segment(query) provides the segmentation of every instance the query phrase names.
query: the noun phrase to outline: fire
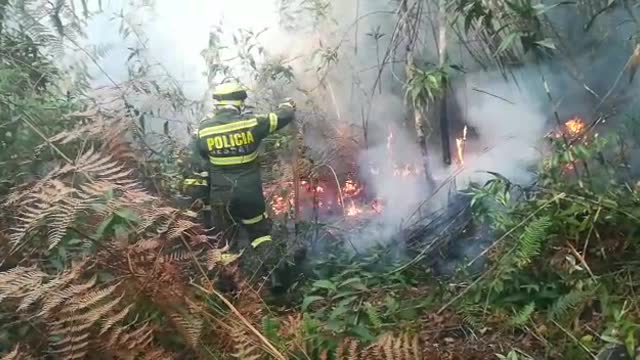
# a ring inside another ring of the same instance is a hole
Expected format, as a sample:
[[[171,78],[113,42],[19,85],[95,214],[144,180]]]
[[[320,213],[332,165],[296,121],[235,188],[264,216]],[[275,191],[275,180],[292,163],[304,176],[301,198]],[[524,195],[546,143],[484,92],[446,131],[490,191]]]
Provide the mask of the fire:
[[[284,214],[288,209],[289,205],[289,201],[282,196],[278,195],[274,195],[271,200],[271,205],[273,213],[277,215]]]
[[[576,116],[572,118],[565,123],[565,127],[569,135],[574,137],[580,135],[585,129],[585,125],[584,121],[580,118]]]
[[[460,165],[464,165],[464,148],[467,138],[467,126],[465,125],[463,130],[463,134],[461,138],[456,138],[456,144],[458,157]]]
[[[352,201],[351,199],[350,204],[347,208],[346,211],[347,216],[356,216],[362,213],[363,211],[362,209],[358,208],[355,204],[353,200]]]
[[[349,198],[357,196],[362,192],[363,188],[358,184],[354,181],[349,179],[345,183],[342,189],[344,196]]]

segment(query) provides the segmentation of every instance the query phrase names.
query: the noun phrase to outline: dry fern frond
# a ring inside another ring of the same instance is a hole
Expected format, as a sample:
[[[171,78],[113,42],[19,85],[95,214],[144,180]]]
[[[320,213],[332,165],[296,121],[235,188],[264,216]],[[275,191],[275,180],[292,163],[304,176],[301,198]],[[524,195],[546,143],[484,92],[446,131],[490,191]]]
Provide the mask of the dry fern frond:
[[[142,213],[140,217],[140,221],[136,231],[138,234],[142,234],[153,225],[160,221],[172,221],[175,217],[178,211],[177,209],[169,207],[155,207]]]
[[[28,360],[32,359],[32,357],[28,355],[21,352],[20,349],[20,345],[16,345],[12,351],[6,354],[0,358],[0,360]]]
[[[148,353],[151,348],[153,353],[159,351],[152,347],[154,338],[153,335],[153,329],[147,322],[145,324],[136,329],[131,331],[126,327],[120,327],[114,328],[107,342],[102,345],[116,354],[126,355],[129,358]]]
[[[22,267],[17,267],[0,273],[0,302],[7,298],[18,298],[26,296],[40,288],[47,275],[33,267],[28,268]]]
[[[358,342],[351,340],[349,343],[349,355],[343,359],[374,359],[397,360],[418,360],[422,359],[422,354],[420,349],[418,336],[406,333],[395,335],[390,333],[382,336],[373,344],[361,351],[358,351]],[[340,359],[338,356],[336,359]]]
[[[110,329],[117,323],[123,320],[127,315],[133,306],[133,304],[130,304],[118,313],[106,319],[105,320],[99,334],[102,335],[108,331]]]
[[[170,315],[171,320],[172,320],[176,327],[184,337],[188,344],[194,348],[198,346],[203,327],[203,320],[196,318],[186,317],[180,314],[175,313]]]
[[[191,260],[195,257],[197,258],[202,252],[202,250],[194,251],[183,249],[178,249],[163,255],[160,259],[160,263],[167,263]]]
[[[232,337],[233,335],[235,353],[232,354],[233,357],[238,359],[245,360],[257,360],[261,358],[262,352],[258,346],[255,345],[256,341],[249,335],[246,332],[243,327],[235,327],[232,330]]]
[[[191,221],[186,220],[182,219],[179,219],[173,223],[170,229],[168,229],[167,234],[168,239],[172,240],[178,238],[186,232],[191,229],[198,226],[197,224]]]

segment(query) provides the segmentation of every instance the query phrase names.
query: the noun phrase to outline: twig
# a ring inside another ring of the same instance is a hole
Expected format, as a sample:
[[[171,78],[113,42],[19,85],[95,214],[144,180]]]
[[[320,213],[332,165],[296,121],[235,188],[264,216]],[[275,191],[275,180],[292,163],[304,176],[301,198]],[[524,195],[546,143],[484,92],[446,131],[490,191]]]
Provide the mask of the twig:
[[[550,320],[560,329],[576,343],[582,349],[593,359],[596,360],[598,359],[588,348],[579,341],[576,337],[563,327],[554,320]]]
[[[515,105],[515,103],[507,99],[489,92],[478,88],[477,87],[473,87],[472,90],[478,92],[483,93],[487,95],[491,96],[504,101],[510,104]]]
[[[324,164],[320,164],[310,170],[312,171],[315,169],[322,167],[326,167],[331,171],[334,176],[334,177],[338,191],[339,198],[343,213],[343,216],[347,215],[346,214],[343,196],[341,186],[339,180],[335,171],[330,165]]]
[[[594,281],[595,280],[596,280],[595,276],[586,262],[585,257],[578,253],[578,252],[575,248],[571,243],[567,241],[567,244],[574,256],[576,256],[580,262],[585,268]]]

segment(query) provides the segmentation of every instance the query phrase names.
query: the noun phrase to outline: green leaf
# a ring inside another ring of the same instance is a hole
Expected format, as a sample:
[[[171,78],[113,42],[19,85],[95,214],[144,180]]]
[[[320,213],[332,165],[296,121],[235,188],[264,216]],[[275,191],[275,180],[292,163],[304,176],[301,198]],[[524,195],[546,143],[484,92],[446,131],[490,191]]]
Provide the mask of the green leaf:
[[[607,335],[601,335],[600,338],[604,341],[608,343],[611,343],[620,345],[624,344],[621,341],[614,337]]]
[[[552,39],[548,38],[546,39],[534,42],[534,44],[536,44],[542,47],[545,47],[550,49],[555,50],[557,49]]]
[[[304,312],[313,302],[319,301],[324,299],[324,297],[320,296],[308,296],[304,298],[301,306],[301,310]]]
[[[332,319],[337,319],[342,315],[348,312],[349,310],[350,309],[346,306],[338,306],[330,313],[329,318]]]
[[[502,42],[497,50],[494,55],[495,56],[500,54],[509,48],[516,39],[520,37],[521,34],[519,32],[516,32],[509,34]]]
[[[133,222],[137,222],[139,218],[138,218],[137,214],[132,211],[131,209],[127,208],[122,208],[115,211],[115,214],[125,220]]]
[[[360,340],[368,342],[375,340],[375,338],[367,328],[361,325],[356,325],[358,326],[353,327],[352,331]]]
[[[355,277],[347,280],[346,280],[339,285],[339,287],[342,287],[349,286],[357,290],[364,291],[368,291],[369,289],[363,284],[361,279],[359,277]]]
[[[313,288],[321,288],[330,290],[335,291],[337,290],[336,285],[332,282],[328,280],[316,280],[312,285]]]
[[[636,349],[636,344],[635,329],[631,329],[627,334],[627,335],[625,339],[625,346],[629,355],[632,357],[634,357]]]
[[[113,213],[103,221],[99,226],[96,231],[96,237],[98,238],[102,238],[104,234],[109,227],[112,223],[114,219]]]

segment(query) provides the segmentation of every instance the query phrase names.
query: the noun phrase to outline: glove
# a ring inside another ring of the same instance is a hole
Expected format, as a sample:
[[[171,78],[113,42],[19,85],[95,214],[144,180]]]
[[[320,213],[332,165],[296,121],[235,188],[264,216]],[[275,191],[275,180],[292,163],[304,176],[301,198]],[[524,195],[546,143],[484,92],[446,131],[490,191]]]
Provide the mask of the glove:
[[[290,107],[294,109],[295,111],[296,107],[296,104],[293,99],[289,98],[286,98],[285,101],[278,106],[279,108],[284,107]]]

